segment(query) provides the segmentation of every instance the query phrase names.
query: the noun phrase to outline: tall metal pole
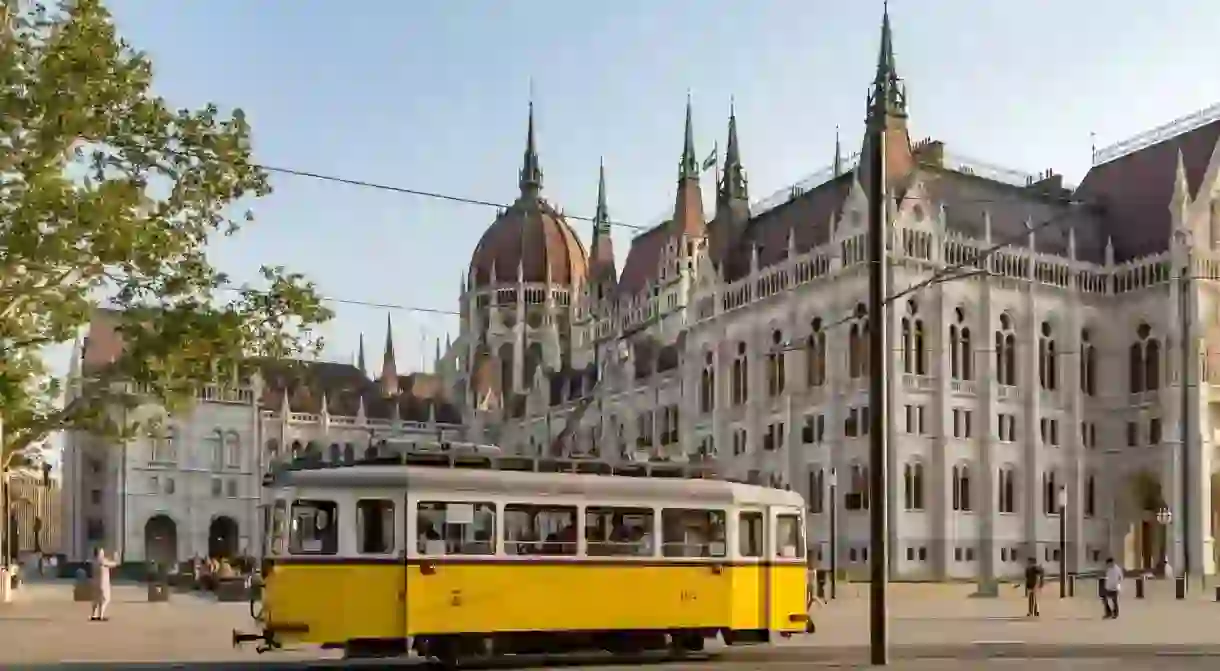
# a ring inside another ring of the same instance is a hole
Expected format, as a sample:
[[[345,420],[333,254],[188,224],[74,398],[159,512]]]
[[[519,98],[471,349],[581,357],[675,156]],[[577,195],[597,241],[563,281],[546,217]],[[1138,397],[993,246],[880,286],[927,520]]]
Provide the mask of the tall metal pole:
[[[837,599],[838,565],[838,523],[837,506],[838,502],[837,489],[837,470],[831,468],[831,480],[829,489],[830,497],[829,525],[830,545],[830,557],[829,561],[830,571],[830,599]]]
[[[1059,561],[1060,583],[1060,599],[1067,598],[1068,573],[1067,568],[1067,505],[1066,488],[1061,488],[1057,494],[1059,506]]]
[[[889,353],[886,344],[889,325],[886,306],[886,277],[887,195],[885,155],[885,109],[889,97],[888,82],[881,81],[874,93],[868,127],[868,155],[863,157],[869,168],[868,200],[869,204],[868,231],[868,299],[870,384],[869,389],[870,427],[870,617],[870,658],[873,665],[887,665],[889,656],[887,598],[889,553],[887,548],[888,486],[888,457],[887,452],[888,410],[887,405]]]
[[[1192,302],[1190,293],[1192,269],[1190,245],[1191,241],[1188,236],[1184,236],[1187,261],[1182,273],[1180,288],[1181,292],[1180,313],[1181,350],[1180,399],[1182,408],[1180,421],[1181,441],[1181,461],[1180,465],[1181,481],[1181,494],[1178,515],[1180,524],[1183,554],[1182,573],[1183,589],[1188,584],[1191,567],[1189,536],[1190,505],[1189,495],[1190,473],[1189,464],[1192,433],[1190,420],[1191,416],[1190,373],[1194,368],[1191,331],[1192,324],[1191,313]]]

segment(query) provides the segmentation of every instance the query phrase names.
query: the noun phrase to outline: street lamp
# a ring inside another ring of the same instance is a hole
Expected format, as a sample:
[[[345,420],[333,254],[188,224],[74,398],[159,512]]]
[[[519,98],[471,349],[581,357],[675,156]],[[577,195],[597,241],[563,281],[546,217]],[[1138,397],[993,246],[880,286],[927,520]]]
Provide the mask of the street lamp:
[[[1155,520],[1161,529],[1161,542],[1162,566],[1168,566],[1168,530],[1169,526],[1173,521],[1173,513],[1168,507],[1163,506],[1155,513]]]
[[[1057,494],[1057,503],[1059,515],[1059,551],[1060,599],[1067,598],[1067,585],[1068,577],[1066,568],[1067,564],[1067,517],[1066,513],[1067,497],[1066,487],[1059,487]]]
[[[829,524],[830,546],[830,599],[837,599],[838,557],[838,523],[837,470],[832,467],[830,473],[829,493],[830,499]]]

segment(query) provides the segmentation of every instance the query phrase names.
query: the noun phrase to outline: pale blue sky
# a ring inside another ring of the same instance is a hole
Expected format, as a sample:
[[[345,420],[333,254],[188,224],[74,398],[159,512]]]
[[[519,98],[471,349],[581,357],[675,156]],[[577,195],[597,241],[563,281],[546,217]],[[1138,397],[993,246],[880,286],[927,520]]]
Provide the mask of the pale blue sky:
[[[745,162],[756,199],[828,164],[838,124],[850,151],[858,147],[866,92],[876,58],[881,2],[812,0],[516,0],[368,0],[361,2],[214,0],[110,0],[123,34],[155,59],[157,89],[177,105],[242,106],[254,124],[257,160],[269,164],[499,202],[515,198],[530,80],[534,81],[546,195],[576,215],[593,210],[598,156],[606,157],[611,215],[618,220],[649,225],[672,204],[686,90],[693,92],[698,150],[704,156],[723,137],[730,97],[735,95]],[[1220,4],[1212,0],[892,0],[898,69],[908,84],[914,136],[945,140],[951,151],[1030,172],[1053,168],[1077,183],[1090,163],[1090,132],[1104,146],[1220,100],[1215,64],[1220,62]],[[461,276],[493,210],[277,175],[274,195],[257,204],[258,223],[214,249],[218,263],[239,278],[252,277],[259,263],[283,263],[314,276],[328,296],[454,309]],[[328,358],[347,359],[364,331],[372,362],[379,362],[386,311],[339,305]],[[419,368],[421,339],[456,331],[456,319],[394,311],[400,368]],[[621,263],[631,232],[620,229],[615,240]],[[589,224],[574,222],[587,241]]]

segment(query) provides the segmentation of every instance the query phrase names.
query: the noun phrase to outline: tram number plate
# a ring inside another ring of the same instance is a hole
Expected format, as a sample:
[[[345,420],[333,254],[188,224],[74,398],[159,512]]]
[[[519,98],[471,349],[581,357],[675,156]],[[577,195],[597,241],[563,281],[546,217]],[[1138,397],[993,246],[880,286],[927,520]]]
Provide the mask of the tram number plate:
[[[688,590],[680,590],[680,601],[685,602],[693,601],[697,600],[697,596],[696,592]]]

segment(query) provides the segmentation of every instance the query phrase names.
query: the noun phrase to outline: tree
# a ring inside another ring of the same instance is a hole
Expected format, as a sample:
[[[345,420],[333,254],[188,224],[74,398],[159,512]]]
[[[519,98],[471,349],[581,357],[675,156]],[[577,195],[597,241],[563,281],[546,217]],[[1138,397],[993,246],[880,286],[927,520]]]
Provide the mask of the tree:
[[[152,64],[120,38],[101,0],[69,0],[50,6],[31,0],[0,0],[0,347],[0,418],[3,422],[0,470],[16,462],[55,431],[77,429],[121,438],[149,428],[117,420],[115,410],[154,402],[172,411],[190,402],[201,385],[250,373],[260,358],[303,358],[321,350],[321,339],[313,328],[332,316],[307,278],[279,267],[263,267],[258,285],[236,286],[207,259],[208,243],[253,219],[239,207],[271,191],[266,173],[251,161],[250,127],[239,109],[225,117],[214,104],[198,110],[174,109],[151,92]],[[110,309],[125,348],[110,362],[89,368],[65,395],[65,381],[52,375],[45,358],[49,346],[73,341],[101,306]]]

